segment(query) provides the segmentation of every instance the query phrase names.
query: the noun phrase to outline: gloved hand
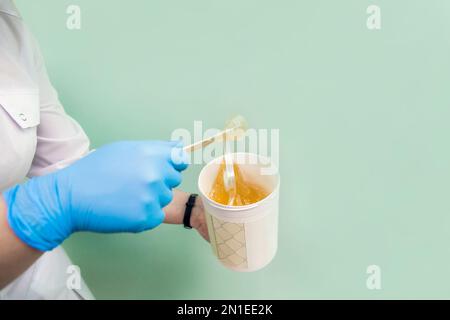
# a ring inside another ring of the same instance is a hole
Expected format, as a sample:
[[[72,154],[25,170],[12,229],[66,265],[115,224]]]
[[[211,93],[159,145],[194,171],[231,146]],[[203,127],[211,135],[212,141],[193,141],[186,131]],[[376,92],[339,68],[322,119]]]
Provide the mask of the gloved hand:
[[[100,148],[66,168],[48,175],[34,178],[25,183],[7,190],[4,195],[8,210],[8,220],[11,227],[18,237],[30,246],[43,251],[50,250],[59,245],[75,231],[89,231],[105,233],[120,232],[138,232],[156,227],[165,219],[163,209],[172,199],[172,189],[181,183],[181,171],[187,168],[187,156],[179,142],[148,141],[134,141],[113,143]]]

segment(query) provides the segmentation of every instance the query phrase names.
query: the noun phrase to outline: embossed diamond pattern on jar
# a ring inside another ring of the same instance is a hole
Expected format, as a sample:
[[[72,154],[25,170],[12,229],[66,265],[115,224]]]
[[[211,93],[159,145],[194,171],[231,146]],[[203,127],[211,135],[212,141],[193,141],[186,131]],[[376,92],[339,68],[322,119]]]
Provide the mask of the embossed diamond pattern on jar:
[[[219,258],[225,263],[231,266],[238,267],[247,267],[247,259],[245,241],[245,237],[244,224],[225,222],[214,217],[212,219],[215,232],[215,239]]]

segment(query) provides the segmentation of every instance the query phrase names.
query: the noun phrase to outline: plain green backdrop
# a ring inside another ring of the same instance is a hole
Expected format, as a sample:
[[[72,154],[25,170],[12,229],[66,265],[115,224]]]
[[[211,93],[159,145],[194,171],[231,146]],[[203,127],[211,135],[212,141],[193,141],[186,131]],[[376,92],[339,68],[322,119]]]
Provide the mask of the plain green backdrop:
[[[194,298],[290,298],[450,298],[450,125],[450,0],[395,1],[253,0],[130,0],[126,1],[88,0],[21,0],[16,2],[26,22],[41,44],[51,78],[68,113],[78,120],[91,138],[93,147],[119,139],[168,139],[174,128],[192,129],[194,120],[202,120],[207,127],[221,127],[225,119],[236,112],[244,114],[254,128],[280,128],[280,169],[282,178],[278,254],[271,264],[259,272],[244,274],[232,272],[221,266],[212,254],[209,246],[193,231],[188,231],[179,226],[164,226],[139,235],[113,235],[77,234],[65,243],[65,247],[97,298],[189,299]],[[382,269],[382,289],[373,291],[366,288],[366,268],[374,263]],[[366,9],[371,3],[381,7],[382,28],[378,31],[367,30]],[[66,9],[69,4],[80,5],[82,21],[81,30],[68,30]],[[184,176],[183,189],[195,192],[200,165],[190,168]]]

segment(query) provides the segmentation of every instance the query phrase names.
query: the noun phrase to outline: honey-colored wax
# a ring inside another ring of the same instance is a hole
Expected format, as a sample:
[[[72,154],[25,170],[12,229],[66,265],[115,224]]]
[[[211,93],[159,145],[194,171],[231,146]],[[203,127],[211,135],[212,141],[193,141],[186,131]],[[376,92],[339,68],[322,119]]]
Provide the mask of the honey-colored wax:
[[[267,197],[269,193],[261,186],[251,182],[244,180],[241,170],[237,164],[233,164],[235,176],[235,188],[227,191],[224,184],[225,162],[222,162],[215,180],[209,195],[211,199],[221,204],[227,205],[240,206],[255,203]]]

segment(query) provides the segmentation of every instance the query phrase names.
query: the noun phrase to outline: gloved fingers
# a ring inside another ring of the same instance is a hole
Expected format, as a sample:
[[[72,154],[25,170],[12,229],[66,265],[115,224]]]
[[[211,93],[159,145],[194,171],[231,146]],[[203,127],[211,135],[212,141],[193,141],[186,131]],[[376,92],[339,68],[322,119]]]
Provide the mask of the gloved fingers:
[[[160,208],[156,208],[154,207],[159,205],[155,204],[148,211],[147,216],[143,225],[135,231],[139,232],[152,229],[158,226],[163,222],[165,218],[165,214],[163,210]]]
[[[184,143],[180,140],[176,140],[174,141],[148,141],[148,146],[152,148],[152,150],[156,146],[161,146],[164,153],[168,152],[167,153],[169,160],[169,162],[176,170],[181,171],[185,170],[189,164],[189,158],[187,153],[183,149]]]
[[[159,190],[159,199],[160,207],[162,208],[169,204],[172,200],[173,198],[173,194],[171,189],[169,188],[164,184]]]
[[[177,146],[182,142],[178,141],[174,141],[152,140],[145,140],[147,141],[143,141],[137,142],[137,145],[141,147],[144,150],[148,151],[148,154],[154,156],[154,151],[157,150],[169,157],[171,156],[171,149]]]
[[[176,170],[170,165],[169,164],[167,169],[164,181],[166,185],[167,186],[171,189],[176,187],[180,184],[182,180],[182,176],[180,172]]]
[[[172,140],[168,143],[170,143],[172,147],[178,147],[182,148],[184,146],[184,142],[180,139],[176,140]]]
[[[170,162],[174,168],[178,171],[182,171],[186,169],[188,167],[189,163],[189,158],[187,153],[183,149],[182,145],[178,144],[171,149]]]
[[[145,142],[144,140],[145,145],[151,147],[149,148],[161,147],[171,149],[174,147],[177,147],[182,148],[184,144],[183,144],[182,140],[174,140],[170,141],[160,140],[146,140]]]

